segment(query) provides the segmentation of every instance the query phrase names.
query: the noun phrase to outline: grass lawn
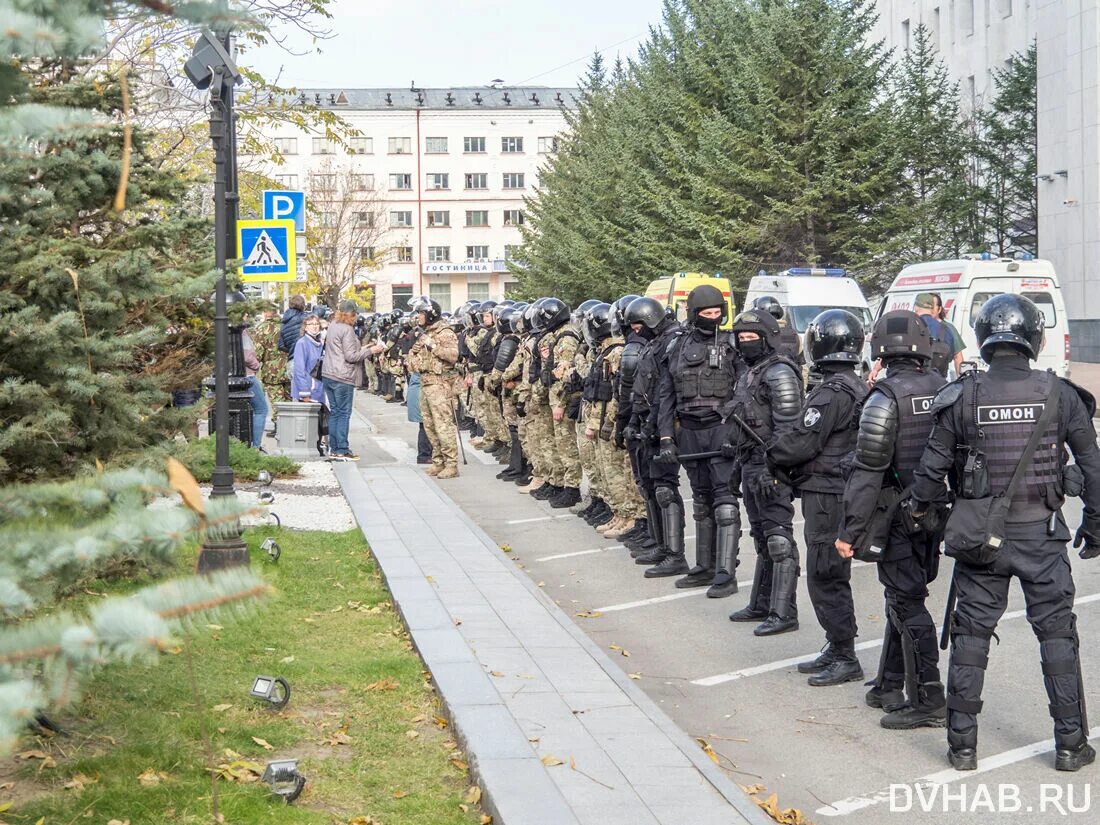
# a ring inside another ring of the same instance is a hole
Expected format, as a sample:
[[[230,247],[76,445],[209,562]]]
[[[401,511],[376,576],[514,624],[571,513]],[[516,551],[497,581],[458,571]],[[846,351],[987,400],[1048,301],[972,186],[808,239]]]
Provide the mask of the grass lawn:
[[[220,809],[226,823],[432,825],[480,822],[481,810],[467,802],[469,778],[423,670],[396,615],[360,533],[291,532],[270,528],[246,531],[253,563],[277,591],[249,615],[200,629],[191,641],[197,687],[216,766],[239,762],[263,764],[271,758],[296,757],[309,781],[300,800],[289,806],[273,798],[262,784],[219,779]],[[201,728],[184,651],[164,655],[158,665],[109,666],[90,681],[83,702],[57,719],[69,734],[48,739],[26,735],[16,750],[45,754],[0,761],[0,811],[1,822],[58,825],[118,822],[133,825],[213,823],[209,774],[205,770]],[[286,709],[276,712],[247,695],[254,675],[284,675],[293,691]],[[141,582],[95,585],[65,607],[75,609],[98,592],[125,592]],[[273,565],[257,547],[270,534],[283,547],[280,561]],[[179,563],[182,571],[194,564],[191,554]]]

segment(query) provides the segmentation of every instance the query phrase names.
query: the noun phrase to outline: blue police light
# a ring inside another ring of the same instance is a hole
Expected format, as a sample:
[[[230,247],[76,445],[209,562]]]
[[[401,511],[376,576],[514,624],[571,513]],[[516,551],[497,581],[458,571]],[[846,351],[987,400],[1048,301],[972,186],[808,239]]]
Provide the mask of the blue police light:
[[[987,251],[982,253],[981,252],[980,260],[984,261],[988,261],[993,259],[993,254]]]
[[[847,274],[845,269],[841,268],[815,268],[802,267],[788,269],[784,274],[792,276],[814,276],[837,277],[845,277]]]

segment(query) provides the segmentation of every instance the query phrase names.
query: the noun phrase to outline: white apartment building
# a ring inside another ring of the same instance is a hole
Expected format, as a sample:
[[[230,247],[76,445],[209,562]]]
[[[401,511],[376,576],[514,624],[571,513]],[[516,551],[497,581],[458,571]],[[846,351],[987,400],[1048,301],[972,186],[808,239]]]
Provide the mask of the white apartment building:
[[[929,28],[954,78],[960,82],[964,104],[981,105],[993,93],[992,70],[1004,67],[1014,53],[1025,51],[1033,40],[1037,42],[1038,76],[1038,145],[1039,255],[1052,261],[1061,279],[1071,329],[1073,361],[1100,362],[1100,221],[1100,0],[877,0],[879,20],[871,36],[899,52],[907,47],[919,22]]]
[[[404,308],[410,296],[427,293],[448,311],[470,299],[501,299],[515,280],[505,264],[521,243],[520,227],[525,221],[524,198],[535,193],[540,169],[555,149],[558,137],[566,128],[565,109],[574,106],[575,89],[538,87],[473,87],[430,89],[312,89],[302,92],[301,100],[333,110],[362,134],[350,140],[351,153],[322,137],[284,124],[271,134],[286,163],[264,170],[285,189],[310,191],[310,177],[322,168],[348,169],[362,177],[363,188],[376,192],[378,217],[387,224],[379,245],[389,251],[356,275],[356,283],[370,283],[375,289],[375,309]]]

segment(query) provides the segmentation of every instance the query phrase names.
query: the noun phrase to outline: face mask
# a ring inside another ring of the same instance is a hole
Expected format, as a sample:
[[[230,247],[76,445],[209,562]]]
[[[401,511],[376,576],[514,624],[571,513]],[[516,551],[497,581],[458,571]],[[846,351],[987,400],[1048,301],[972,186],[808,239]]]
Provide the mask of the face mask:
[[[644,340],[653,340],[656,336],[655,332],[643,324],[637,334],[641,336]]]
[[[720,322],[720,318],[707,318],[697,314],[695,322],[696,327],[706,332],[714,332],[718,327]]]
[[[737,346],[743,357],[746,361],[752,363],[761,359],[765,354],[765,348],[763,340],[755,340],[751,341],[738,342]]]
[[[311,331],[307,330],[306,334],[315,341],[319,341],[321,337],[321,330]]]

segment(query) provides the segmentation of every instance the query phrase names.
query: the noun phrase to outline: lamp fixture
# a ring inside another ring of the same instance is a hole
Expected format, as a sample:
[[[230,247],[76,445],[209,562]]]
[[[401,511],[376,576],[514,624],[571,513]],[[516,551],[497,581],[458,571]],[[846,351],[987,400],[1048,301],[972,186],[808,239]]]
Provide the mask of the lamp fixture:
[[[1054,175],[1059,176],[1064,178],[1068,178],[1068,170],[1065,169],[1055,170]]]
[[[267,537],[261,545],[260,549],[267,553],[268,557],[274,562],[278,562],[281,555],[281,549],[279,544],[271,537]]]
[[[265,486],[269,486],[273,480],[271,473],[266,470],[262,470],[257,473],[257,481]]]
[[[267,505],[274,503],[275,497],[274,492],[265,489],[258,494],[259,503]]]
[[[273,677],[260,675],[255,678],[249,693],[255,698],[268,702],[275,709],[280,709],[286,706],[290,700],[291,690],[289,684],[283,677]]]
[[[290,804],[300,796],[306,784],[306,777],[299,772],[298,768],[297,759],[285,759],[268,762],[260,780],[270,785],[272,794],[282,799],[285,803]]]

